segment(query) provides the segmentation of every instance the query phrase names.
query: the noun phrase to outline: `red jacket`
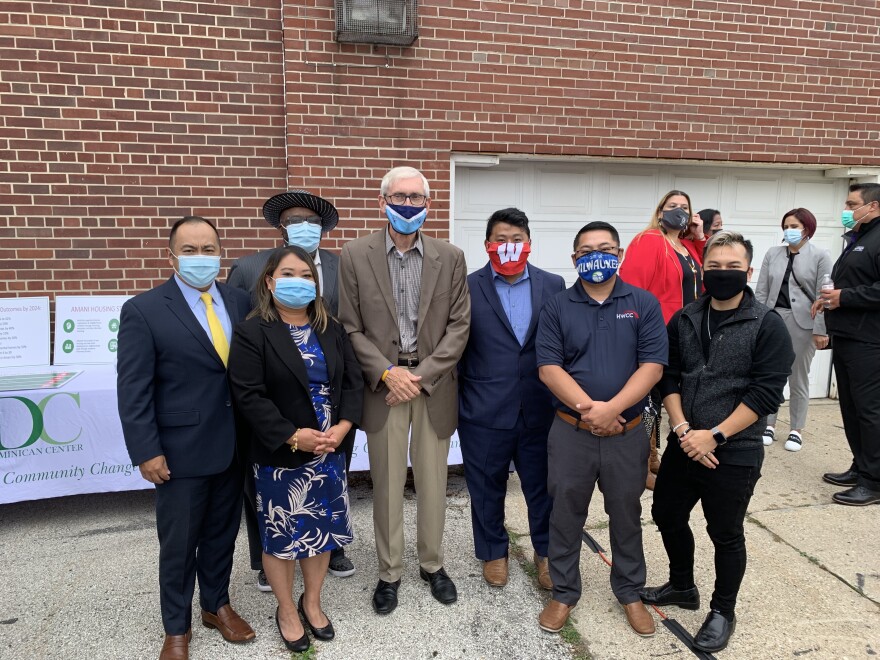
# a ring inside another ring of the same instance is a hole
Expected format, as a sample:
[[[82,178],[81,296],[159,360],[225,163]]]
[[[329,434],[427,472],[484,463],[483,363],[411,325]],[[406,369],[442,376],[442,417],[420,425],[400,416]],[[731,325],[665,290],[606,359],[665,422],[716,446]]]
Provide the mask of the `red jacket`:
[[[682,287],[683,283],[683,275],[680,262],[672,246],[659,229],[649,229],[635,236],[626,251],[619,272],[622,279],[628,283],[651,292],[660,302],[664,321],[668,323],[674,313],[683,307]],[[682,239],[682,243],[696,263],[702,268],[702,253],[706,240],[697,241]]]

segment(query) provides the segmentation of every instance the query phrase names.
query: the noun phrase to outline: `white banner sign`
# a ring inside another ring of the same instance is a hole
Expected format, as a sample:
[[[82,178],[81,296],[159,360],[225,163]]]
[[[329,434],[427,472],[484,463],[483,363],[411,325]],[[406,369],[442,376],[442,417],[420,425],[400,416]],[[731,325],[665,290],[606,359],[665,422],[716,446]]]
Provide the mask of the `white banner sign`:
[[[369,470],[369,458],[366,434],[362,430],[357,430],[355,439],[350,470],[352,472],[365,471]],[[457,432],[452,435],[450,442],[450,447],[447,460],[447,465],[457,465],[462,463],[460,443]],[[408,459],[408,465],[411,466],[411,464]]]
[[[54,365],[85,364],[115,364],[120,311],[122,306],[131,296],[56,296]]]
[[[0,368],[24,366],[49,365],[49,297],[31,297],[29,298],[0,298]]]

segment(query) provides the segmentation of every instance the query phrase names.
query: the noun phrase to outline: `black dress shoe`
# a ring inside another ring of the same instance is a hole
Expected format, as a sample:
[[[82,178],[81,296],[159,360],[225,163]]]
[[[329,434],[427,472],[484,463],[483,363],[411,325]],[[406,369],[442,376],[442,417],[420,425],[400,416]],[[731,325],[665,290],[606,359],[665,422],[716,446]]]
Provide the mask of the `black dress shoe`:
[[[429,582],[432,595],[435,599],[444,604],[449,604],[454,603],[457,599],[457,591],[453,582],[448,576],[443,568],[433,573],[428,573],[422,568],[420,568],[420,577],[424,580]]]
[[[836,503],[853,506],[866,506],[871,504],[880,503],[880,491],[870,489],[862,485],[858,485],[846,490],[835,494],[831,497]]]
[[[328,617],[328,623],[325,627],[317,628],[312,625],[305,612],[303,605],[303,601],[304,595],[301,595],[298,604],[298,611],[303,621],[304,621],[314,637],[323,641],[331,641],[335,636],[335,631]]]
[[[651,605],[673,605],[690,610],[698,610],[700,606],[700,598],[698,590],[696,586],[683,590],[675,589],[672,585],[670,581],[660,586],[652,588],[648,587],[644,588],[639,591],[639,596],[643,603]]]
[[[825,473],[822,478],[826,482],[834,485],[850,487],[857,485],[858,476],[858,472],[851,467],[851,468],[841,473]]]
[[[697,649],[709,653],[717,652],[722,650],[728,645],[729,639],[735,630],[736,624],[735,616],[730,620],[722,614],[715,610],[711,610],[706,619],[694,638],[693,646]]]
[[[310,647],[310,639],[305,631],[300,639],[294,641],[290,641],[285,638],[280,626],[279,617],[279,611],[276,607],[275,621],[280,635],[286,647],[289,651],[301,653],[307,651]]]
[[[398,603],[397,592],[400,585],[400,579],[392,583],[387,582],[380,579],[374,592],[373,597],[373,607],[377,614],[389,614],[397,607]]]

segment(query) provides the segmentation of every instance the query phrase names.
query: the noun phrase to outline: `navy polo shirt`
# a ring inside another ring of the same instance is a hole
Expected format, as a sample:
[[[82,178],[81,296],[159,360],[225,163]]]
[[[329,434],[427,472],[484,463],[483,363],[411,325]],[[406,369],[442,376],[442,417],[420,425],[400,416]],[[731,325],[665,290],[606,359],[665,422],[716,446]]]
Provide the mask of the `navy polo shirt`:
[[[579,280],[570,288],[557,294],[545,303],[538,324],[536,342],[538,366],[553,365],[562,367],[593,400],[608,401],[618,394],[641,363],[668,364],[668,340],[659,302],[651,293],[626,283],[618,277],[609,298],[601,304],[590,298]],[[645,400],[622,412],[627,421],[640,415],[646,404]],[[557,409],[579,416],[577,412],[569,409],[554,397],[554,404]]]

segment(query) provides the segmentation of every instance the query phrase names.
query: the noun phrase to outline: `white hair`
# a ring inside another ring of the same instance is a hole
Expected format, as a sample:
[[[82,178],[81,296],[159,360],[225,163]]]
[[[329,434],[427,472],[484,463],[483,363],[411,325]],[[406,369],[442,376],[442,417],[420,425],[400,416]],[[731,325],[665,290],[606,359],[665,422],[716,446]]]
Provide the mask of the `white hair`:
[[[414,168],[409,166],[399,166],[390,170],[382,179],[380,189],[380,194],[386,195],[392,184],[401,179],[406,179],[416,177],[420,177],[423,183],[424,193],[426,197],[430,197],[430,189],[428,181],[421,172]]]

